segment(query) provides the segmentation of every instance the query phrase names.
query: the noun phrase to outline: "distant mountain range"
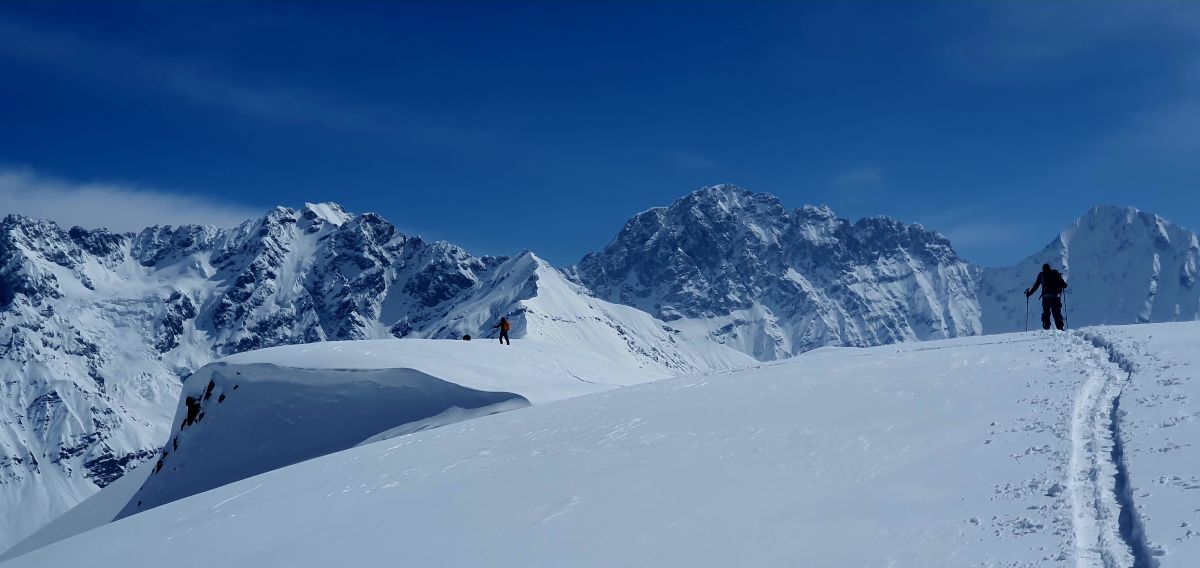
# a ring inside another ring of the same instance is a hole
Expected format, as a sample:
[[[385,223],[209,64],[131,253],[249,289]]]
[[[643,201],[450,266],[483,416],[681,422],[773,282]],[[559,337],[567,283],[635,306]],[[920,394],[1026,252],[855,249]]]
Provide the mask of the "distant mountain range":
[[[825,207],[786,208],[776,197],[726,185],[703,188],[666,207],[650,209],[631,218],[607,247],[560,271],[528,252],[512,257],[475,257],[455,245],[404,235],[377,214],[349,214],[334,203],[277,209],[230,230],[198,226],[154,226],[134,235],[61,226],[10,214],[0,226],[0,551],[154,454],[167,435],[183,377],[220,356],[273,346],[329,340],[485,336],[501,315],[513,321],[513,338],[536,338],[663,374],[714,370],[790,356],[823,345],[857,346],[1024,330],[1024,291],[1044,261],[1063,267],[1072,288],[1068,304],[1071,326],[1197,319],[1200,308],[1198,235],[1135,209],[1096,206],[1034,256],[1011,268],[983,268],[964,261],[941,234],[882,216],[849,222]]]

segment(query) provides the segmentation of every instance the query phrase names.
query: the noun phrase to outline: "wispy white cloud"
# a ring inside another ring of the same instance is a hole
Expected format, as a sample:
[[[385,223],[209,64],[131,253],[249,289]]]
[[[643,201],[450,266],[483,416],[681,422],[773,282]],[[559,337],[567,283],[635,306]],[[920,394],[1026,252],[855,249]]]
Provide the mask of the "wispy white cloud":
[[[885,178],[883,171],[877,167],[871,166],[863,166],[838,173],[831,178],[828,183],[832,189],[841,190],[856,190],[877,187],[883,185]]]
[[[672,164],[683,169],[696,170],[714,169],[721,166],[716,160],[685,150],[672,150],[664,153],[664,157]]]
[[[212,200],[117,184],[97,183],[78,183],[41,175],[26,169],[0,168],[0,216],[17,213],[33,218],[53,220],[64,226],[104,227],[117,232],[136,231],[154,224],[198,224],[231,227],[244,220],[262,214],[246,207]]]

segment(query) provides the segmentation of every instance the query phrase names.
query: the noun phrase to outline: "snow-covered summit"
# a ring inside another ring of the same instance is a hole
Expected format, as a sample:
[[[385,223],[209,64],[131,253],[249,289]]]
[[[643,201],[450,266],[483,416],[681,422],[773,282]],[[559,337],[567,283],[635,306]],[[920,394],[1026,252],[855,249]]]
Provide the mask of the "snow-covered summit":
[[[308,217],[318,218],[332,224],[339,226],[354,217],[347,212],[338,204],[330,202],[316,204],[310,203],[305,203],[303,216]]]

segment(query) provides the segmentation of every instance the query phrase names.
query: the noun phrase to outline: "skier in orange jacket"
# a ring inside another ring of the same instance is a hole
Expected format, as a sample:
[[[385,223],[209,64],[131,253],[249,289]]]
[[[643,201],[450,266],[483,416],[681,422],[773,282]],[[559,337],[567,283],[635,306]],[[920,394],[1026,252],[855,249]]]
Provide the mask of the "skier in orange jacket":
[[[508,333],[511,327],[511,325],[506,318],[502,317],[499,323],[492,327],[500,329],[499,338],[500,343],[511,345],[511,341],[509,339]]]

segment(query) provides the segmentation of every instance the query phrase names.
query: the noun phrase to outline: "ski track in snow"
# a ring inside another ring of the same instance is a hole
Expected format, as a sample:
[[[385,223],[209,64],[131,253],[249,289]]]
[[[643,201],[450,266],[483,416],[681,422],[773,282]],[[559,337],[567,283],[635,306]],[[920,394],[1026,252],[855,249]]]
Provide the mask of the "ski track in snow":
[[[1132,363],[1104,338],[1086,331],[1071,332],[1070,341],[1080,347],[1071,351],[1087,378],[1074,399],[1071,421],[1072,452],[1070,462],[1068,488],[1071,498],[1076,564],[1080,568],[1102,567],[1107,568],[1157,568],[1158,562],[1152,554],[1129,485],[1120,428],[1120,399],[1123,389],[1130,383],[1134,370]]]
[[[212,507],[214,510],[218,509],[222,506],[241,497],[254,491],[262,487],[263,484],[260,483],[252,488],[237,494],[218,503]]]

